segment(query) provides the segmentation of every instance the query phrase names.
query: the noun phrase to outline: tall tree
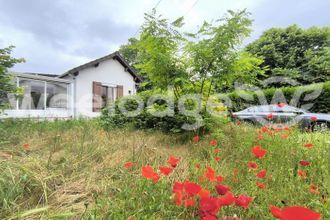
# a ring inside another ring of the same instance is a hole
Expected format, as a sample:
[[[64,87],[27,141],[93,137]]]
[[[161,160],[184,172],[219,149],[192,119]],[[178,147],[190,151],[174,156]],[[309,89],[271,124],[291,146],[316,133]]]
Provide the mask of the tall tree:
[[[213,23],[205,22],[196,33],[185,33],[182,31],[183,21],[183,16],[171,23],[167,20],[157,15],[155,11],[150,14],[145,14],[145,22],[142,27],[140,37],[135,46],[138,52],[137,55],[139,73],[146,76],[155,87],[165,89],[172,85],[176,97],[190,92],[199,93],[207,99],[212,91],[216,89],[231,88],[234,80],[239,80],[243,82],[251,82],[255,81],[257,75],[262,74],[263,70],[258,65],[263,61],[247,52],[241,53],[237,48],[243,38],[249,35],[251,21],[248,17],[249,14],[245,10],[237,12],[228,11],[228,14],[222,19],[217,20]]]
[[[15,64],[20,63],[24,61],[23,59],[19,59],[13,58],[11,56],[12,49],[15,47],[11,46],[6,48],[0,49],[0,110],[4,109],[4,108],[8,107],[8,102],[7,95],[10,93],[15,93],[17,92],[17,88],[15,86],[12,82],[12,76],[8,74],[8,69],[14,66]]]
[[[326,27],[322,28],[312,27],[304,30],[296,25],[293,25],[286,28],[272,28],[266,31],[256,40],[246,47],[246,51],[247,51],[255,55],[263,57],[264,63],[261,65],[268,66],[268,70],[262,79],[274,76],[282,76],[295,79],[302,84],[309,84],[315,82],[322,82],[330,80],[330,28]],[[274,86],[282,86],[283,82],[274,84]]]

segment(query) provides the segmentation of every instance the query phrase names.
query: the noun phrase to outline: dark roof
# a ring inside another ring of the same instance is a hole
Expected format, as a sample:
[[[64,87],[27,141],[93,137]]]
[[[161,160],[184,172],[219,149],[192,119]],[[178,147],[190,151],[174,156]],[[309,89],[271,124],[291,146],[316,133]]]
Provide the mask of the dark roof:
[[[118,51],[116,51],[116,52],[89,62],[85,64],[81,65],[70,70],[59,76],[61,78],[68,75],[68,74],[72,74],[80,71],[81,70],[86,68],[89,67],[97,65],[101,62],[110,59],[116,59],[121,65],[125,67],[125,70],[129,72],[133,77],[135,82],[140,82],[142,81],[141,77],[138,76],[135,71],[128,63]]]

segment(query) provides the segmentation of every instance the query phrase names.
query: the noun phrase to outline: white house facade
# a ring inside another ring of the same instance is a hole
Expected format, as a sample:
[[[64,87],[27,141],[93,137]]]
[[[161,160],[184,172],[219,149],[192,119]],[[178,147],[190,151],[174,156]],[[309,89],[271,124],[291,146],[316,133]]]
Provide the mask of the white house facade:
[[[114,101],[119,97],[134,94],[136,93],[138,83],[142,80],[137,76],[135,72],[118,52],[111,54],[74,68],[59,76],[52,76],[45,74],[37,74],[13,73],[17,86],[23,88],[23,94],[19,98],[9,93],[7,102],[10,104],[10,109],[5,110],[0,116],[0,118],[62,118],[85,117],[92,117],[99,116],[102,108]]]

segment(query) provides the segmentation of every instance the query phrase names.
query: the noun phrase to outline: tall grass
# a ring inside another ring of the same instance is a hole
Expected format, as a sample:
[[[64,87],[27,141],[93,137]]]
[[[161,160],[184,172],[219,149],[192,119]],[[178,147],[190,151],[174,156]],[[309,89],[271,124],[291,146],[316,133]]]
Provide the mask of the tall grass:
[[[281,206],[294,205],[306,206],[321,213],[324,219],[330,218],[330,205],[326,200],[329,196],[330,144],[329,134],[304,134],[294,130],[288,132],[288,139],[280,138],[281,134],[270,136],[265,134],[262,140],[256,140],[256,128],[243,125],[228,124],[220,126],[217,130],[205,136],[197,144],[189,138],[182,142],[182,137],[165,135],[156,131],[140,131],[123,129],[107,132],[101,129],[97,121],[91,120],[40,122],[34,121],[6,121],[0,124],[0,219],[35,218],[65,219],[69,218],[98,219],[126,219],[130,216],[134,216],[138,219],[197,219],[196,211],[176,206],[172,200],[171,188],[174,181],[182,181],[186,179],[196,182],[203,169],[196,169],[194,164],[210,165],[225,178],[224,183],[230,185],[235,194],[245,193],[255,198],[251,208],[243,211],[236,207],[229,207],[220,211],[227,215],[236,215],[243,218],[270,219],[268,208],[270,204]],[[251,156],[250,148],[258,143],[268,150],[266,158],[260,161],[259,166],[267,170],[273,177],[265,180],[268,189],[262,190],[255,187],[255,177],[246,167],[247,162],[255,159]],[[156,184],[141,177],[140,167],[148,164],[156,168],[166,163],[169,154],[183,158],[171,177],[163,178]],[[215,161],[213,149],[208,143],[211,138],[216,138],[219,143],[221,161]],[[296,164],[300,159],[313,160],[311,167],[303,168]],[[298,169],[305,169],[309,177],[303,181],[296,174]],[[137,165],[130,171],[122,167],[126,161],[132,161]],[[312,183],[318,186],[320,194],[311,194],[308,186]],[[304,149],[303,144],[309,142],[314,144],[313,149]]]

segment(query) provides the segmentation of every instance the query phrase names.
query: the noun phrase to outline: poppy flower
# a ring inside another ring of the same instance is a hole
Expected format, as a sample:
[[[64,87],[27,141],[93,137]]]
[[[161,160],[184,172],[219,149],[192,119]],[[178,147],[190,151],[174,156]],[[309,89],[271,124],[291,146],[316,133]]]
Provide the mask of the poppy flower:
[[[201,138],[197,135],[193,137],[193,141],[196,142],[198,142],[200,139]]]
[[[236,121],[236,125],[238,126],[241,125],[241,121]]]
[[[173,156],[170,156],[167,162],[167,163],[173,167],[174,168],[177,166],[180,160],[180,159]]]
[[[289,136],[287,134],[283,134],[282,133],[281,138],[285,140],[286,138],[287,140]]]
[[[124,165],[125,168],[128,169],[132,168],[135,164],[132,162],[126,162]]]
[[[30,144],[26,143],[22,145],[25,150],[29,150],[30,146]]]
[[[296,206],[286,207],[282,209],[280,209],[274,206],[272,206],[270,212],[271,210],[272,215],[277,218],[283,220],[319,220],[321,217],[320,213],[314,212],[314,211],[304,207]]]
[[[285,106],[285,103],[279,103],[278,102],[277,107],[281,108]]]
[[[273,119],[273,115],[274,114],[270,113],[265,117],[269,120],[272,120]]]
[[[269,130],[267,126],[264,126],[259,130],[263,133],[265,133]]]
[[[195,164],[195,168],[199,169],[200,168],[200,164]]]
[[[256,177],[260,178],[264,178],[266,176],[267,172],[264,168],[263,170],[259,171],[256,175]]]
[[[209,197],[210,196],[210,192],[206,189],[202,188],[198,194],[200,198],[202,198]]]
[[[186,199],[184,202],[184,206],[187,207],[191,207],[195,206],[195,201],[192,199]]]
[[[307,174],[303,171],[298,170],[297,174],[299,174],[297,175],[305,179],[307,176]]]
[[[217,148],[215,149],[214,150],[214,154],[217,154],[221,151],[219,150],[221,149]]]
[[[205,215],[206,216],[202,217],[202,220],[218,220],[218,218],[217,217],[213,215],[207,215],[209,214]]]
[[[263,136],[261,135],[259,135],[255,138],[258,140],[263,140]]]
[[[220,157],[216,156],[215,159],[216,161],[220,161],[222,159]]]
[[[225,195],[229,190],[230,192],[230,187],[222,184],[217,184],[215,187],[216,190],[219,195]]]
[[[276,218],[280,218],[281,220],[282,212],[281,214],[282,210],[281,209],[275,206],[270,206],[270,210],[272,215]]]
[[[248,167],[252,169],[257,169],[257,164],[254,162],[248,162]]]
[[[235,199],[235,203],[236,205],[241,207],[245,209],[248,208],[249,204],[253,201],[253,198],[242,194],[240,195],[236,198]]]
[[[163,166],[159,168],[160,171],[163,175],[168,176],[173,170],[173,168],[171,167]]]
[[[208,179],[208,180],[212,182],[216,180],[216,177],[214,169],[208,166],[205,168],[207,169],[205,173],[204,172],[204,177]]]
[[[311,193],[316,194],[320,194],[319,190],[318,192],[318,187],[316,185],[312,184],[311,183],[309,188]]]
[[[217,146],[217,140],[213,139],[212,139],[209,144],[212,146]]]
[[[202,189],[201,186],[198,185],[198,184],[191,182],[187,181],[185,182],[184,182],[183,186],[185,191],[189,196],[193,196],[198,194],[201,190]]]
[[[300,162],[299,160],[299,164],[304,165],[302,166],[307,166],[311,164],[311,162],[305,160],[301,160]]]
[[[261,159],[263,158],[267,151],[265,149],[261,149],[263,148],[259,145],[258,146],[254,146],[252,149],[252,152],[255,157]]]
[[[257,187],[261,189],[265,189],[266,187],[263,183],[257,182],[256,183]]]
[[[209,215],[213,215],[215,216],[218,212],[220,207],[218,203],[218,199],[213,197],[205,197],[200,199],[199,208],[199,213],[201,217],[204,216]]]
[[[218,204],[221,206],[227,206],[232,205],[235,201],[235,199],[234,194],[230,191],[228,191],[225,195],[219,198],[218,199]]]
[[[127,220],[135,220],[135,218],[134,217],[131,217],[127,218]]]
[[[314,145],[311,143],[305,143],[304,146],[306,148],[312,148]]]
[[[142,176],[143,176],[147,179],[151,179],[155,182],[157,182],[160,178],[160,176],[155,172],[154,171],[152,167],[150,166],[145,166],[141,168],[141,170]]]
[[[311,116],[310,119],[312,121],[316,121],[317,119],[317,117],[315,116]]]

